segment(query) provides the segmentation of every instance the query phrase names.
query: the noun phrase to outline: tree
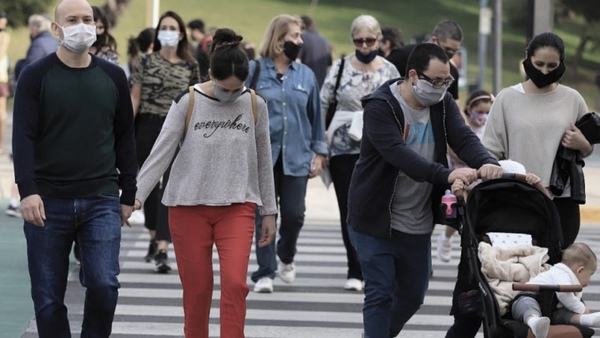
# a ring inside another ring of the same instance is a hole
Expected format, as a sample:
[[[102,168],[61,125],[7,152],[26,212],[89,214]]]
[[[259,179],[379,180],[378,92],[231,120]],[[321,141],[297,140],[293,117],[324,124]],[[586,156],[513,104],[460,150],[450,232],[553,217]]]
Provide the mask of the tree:
[[[581,63],[586,46],[588,42],[599,39],[599,36],[597,31],[600,24],[600,7],[597,1],[583,0],[559,0],[557,13],[564,19],[578,21],[574,16],[581,18],[585,21],[582,26],[580,32],[580,40],[578,44],[572,64],[572,73],[575,79],[578,77],[578,68]]]
[[[27,21],[30,15],[35,14],[47,13],[49,7],[55,0],[0,0],[0,8],[7,13],[8,23],[12,27],[19,27],[27,25]]]

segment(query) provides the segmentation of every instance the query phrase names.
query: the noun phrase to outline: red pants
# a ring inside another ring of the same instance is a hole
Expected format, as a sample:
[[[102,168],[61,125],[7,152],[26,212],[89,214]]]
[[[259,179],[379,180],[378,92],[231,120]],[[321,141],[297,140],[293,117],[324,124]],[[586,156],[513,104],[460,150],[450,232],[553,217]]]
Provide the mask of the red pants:
[[[185,321],[184,330],[186,338],[209,338],[209,319],[214,281],[213,277],[212,256],[213,244],[216,244],[219,257],[221,288],[220,313],[220,336],[230,338],[244,337],[244,328],[246,312],[246,300],[249,290],[246,280],[250,253],[253,237],[256,206],[253,202],[228,206],[205,206],[169,207],[169,222],[180,279],[182,284]]]

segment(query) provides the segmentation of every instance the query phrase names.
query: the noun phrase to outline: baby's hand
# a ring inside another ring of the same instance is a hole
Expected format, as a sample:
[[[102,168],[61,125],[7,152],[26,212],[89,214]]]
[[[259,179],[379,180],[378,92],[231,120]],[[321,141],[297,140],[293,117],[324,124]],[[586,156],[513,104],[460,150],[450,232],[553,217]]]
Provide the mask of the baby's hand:
[[[540,182],[542,180],[536,175],[531,173],[527,173],[525,177],[526,182],[529,184],[534,185]]]
[[[451,190],[454,195],[457,195],[461,193],[465,188],[465,183],[460,179],[456,179],[451,186]]]
[[[589,307],[585,306],[584,314],[589,314],[590,312],[590,311]]]

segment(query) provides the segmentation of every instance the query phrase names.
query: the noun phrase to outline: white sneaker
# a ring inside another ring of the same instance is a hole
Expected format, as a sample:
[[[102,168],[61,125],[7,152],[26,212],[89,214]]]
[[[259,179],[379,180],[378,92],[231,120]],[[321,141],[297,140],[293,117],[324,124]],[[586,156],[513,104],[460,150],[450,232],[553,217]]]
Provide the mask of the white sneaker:
[[[530,327],[534,337],[539,338],[547,338],[549,330],[550,324],[550,319],[547,317],[541,317],[533,316],[527,321],[527,325]]]
[[[439,235],[437,242],[437,258],[444,262],[449,262],[451,258],[452,241],[452,237],[448,238],[446,238],[444,233],[443,233]]]
[[[254,286],[254,292],[259,293],[272,293],[273,291],[273,283],[271,278],[267,277],[263,277],[256,282]]]
[[[293,263],[288,264],[280,263],[279,265],[278,274],[281,280],[286,283],[291,283],[295,280],[296,276],[296,271],[295,264]]]
[[[345,291],[346,290],[353,291],[361,291],[363,288],[363,282],[360,280],[355,278],[351,278],[347,280],[344,286]]]

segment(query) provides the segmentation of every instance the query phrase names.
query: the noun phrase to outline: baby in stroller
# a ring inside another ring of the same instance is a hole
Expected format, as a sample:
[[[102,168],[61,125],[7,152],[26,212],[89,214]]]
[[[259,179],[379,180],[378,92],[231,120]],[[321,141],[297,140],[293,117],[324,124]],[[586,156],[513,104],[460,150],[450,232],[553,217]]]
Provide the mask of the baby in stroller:
[[[515,175],[514,178],[505,177],[480,183],[469,192],[467,204],[459,196],[458,213],[462,231],[461,242],[461,259],[459,263],[459,272],[455,288],[451,313],[454,317],[454,323],[447,333],[446,338],[462,338],[475,337],[483,321],[483,330],[485,338],[532,337],[530,327],[521,320],[514,319],[510,310],[511,301],[515,298],[516,292],[507,293],[511,296],[507,298],[494,295],[500,285],[488,280],[490,269],[484,275],[481,249],[497,247],[494,243],[490,246],[487,241],[494,242],[491,236],[496,233],[515,234],[525,234],[530,237],[529,244],[545,250],[548,263],[557,265],[562,259],[562,234],[557,210],[546,191],[538,181],[535,175]],[[569,325],[552,325],[549,335],[565,337],[591,337],[595,331],[589,327],[581,325],[581,317],[577,323]],[[552,317],[553,305],[557,303],[553,293],[558,289],[548,286],[535,286],[541,290],[553,290],[541,292],[536,300],[543,301],[541,308],[543,316]],[[540,270],[538,266],[538,271],[515,279],[501,279],[512,286],[512,280],[518,280],[524,283],[549,267]],[[457,181],[454,189],[460,188],[462,183]],[[523,314],[527,321],[532,314]],[[534,285],[526,285],[533,290]],[[538,264],[545,261],[537,260]],[[521,174],[524,169],[521,165]]]
[[[561,262],[556,264],[549,269],[532,278],[527,284],[552,285],[580,285],[586,288],[597,267],[597,257],[588,245],[581,243],[573,243],[563,253]],[[589,309],[581,300],[582,293],[564,292],[555,292],[558,300],[558,305],[551,315],[553,324],[578,324],[590,327],[600,327],[600,312],[590,313]],[[533,292],[526,291],[518,294],[512,302],[512,315],[514,319],[521,321],[528,325],[536,338],[546,338],[549,330],[551,319],[543,316],[540,304],[537,298],[538,294]]]

